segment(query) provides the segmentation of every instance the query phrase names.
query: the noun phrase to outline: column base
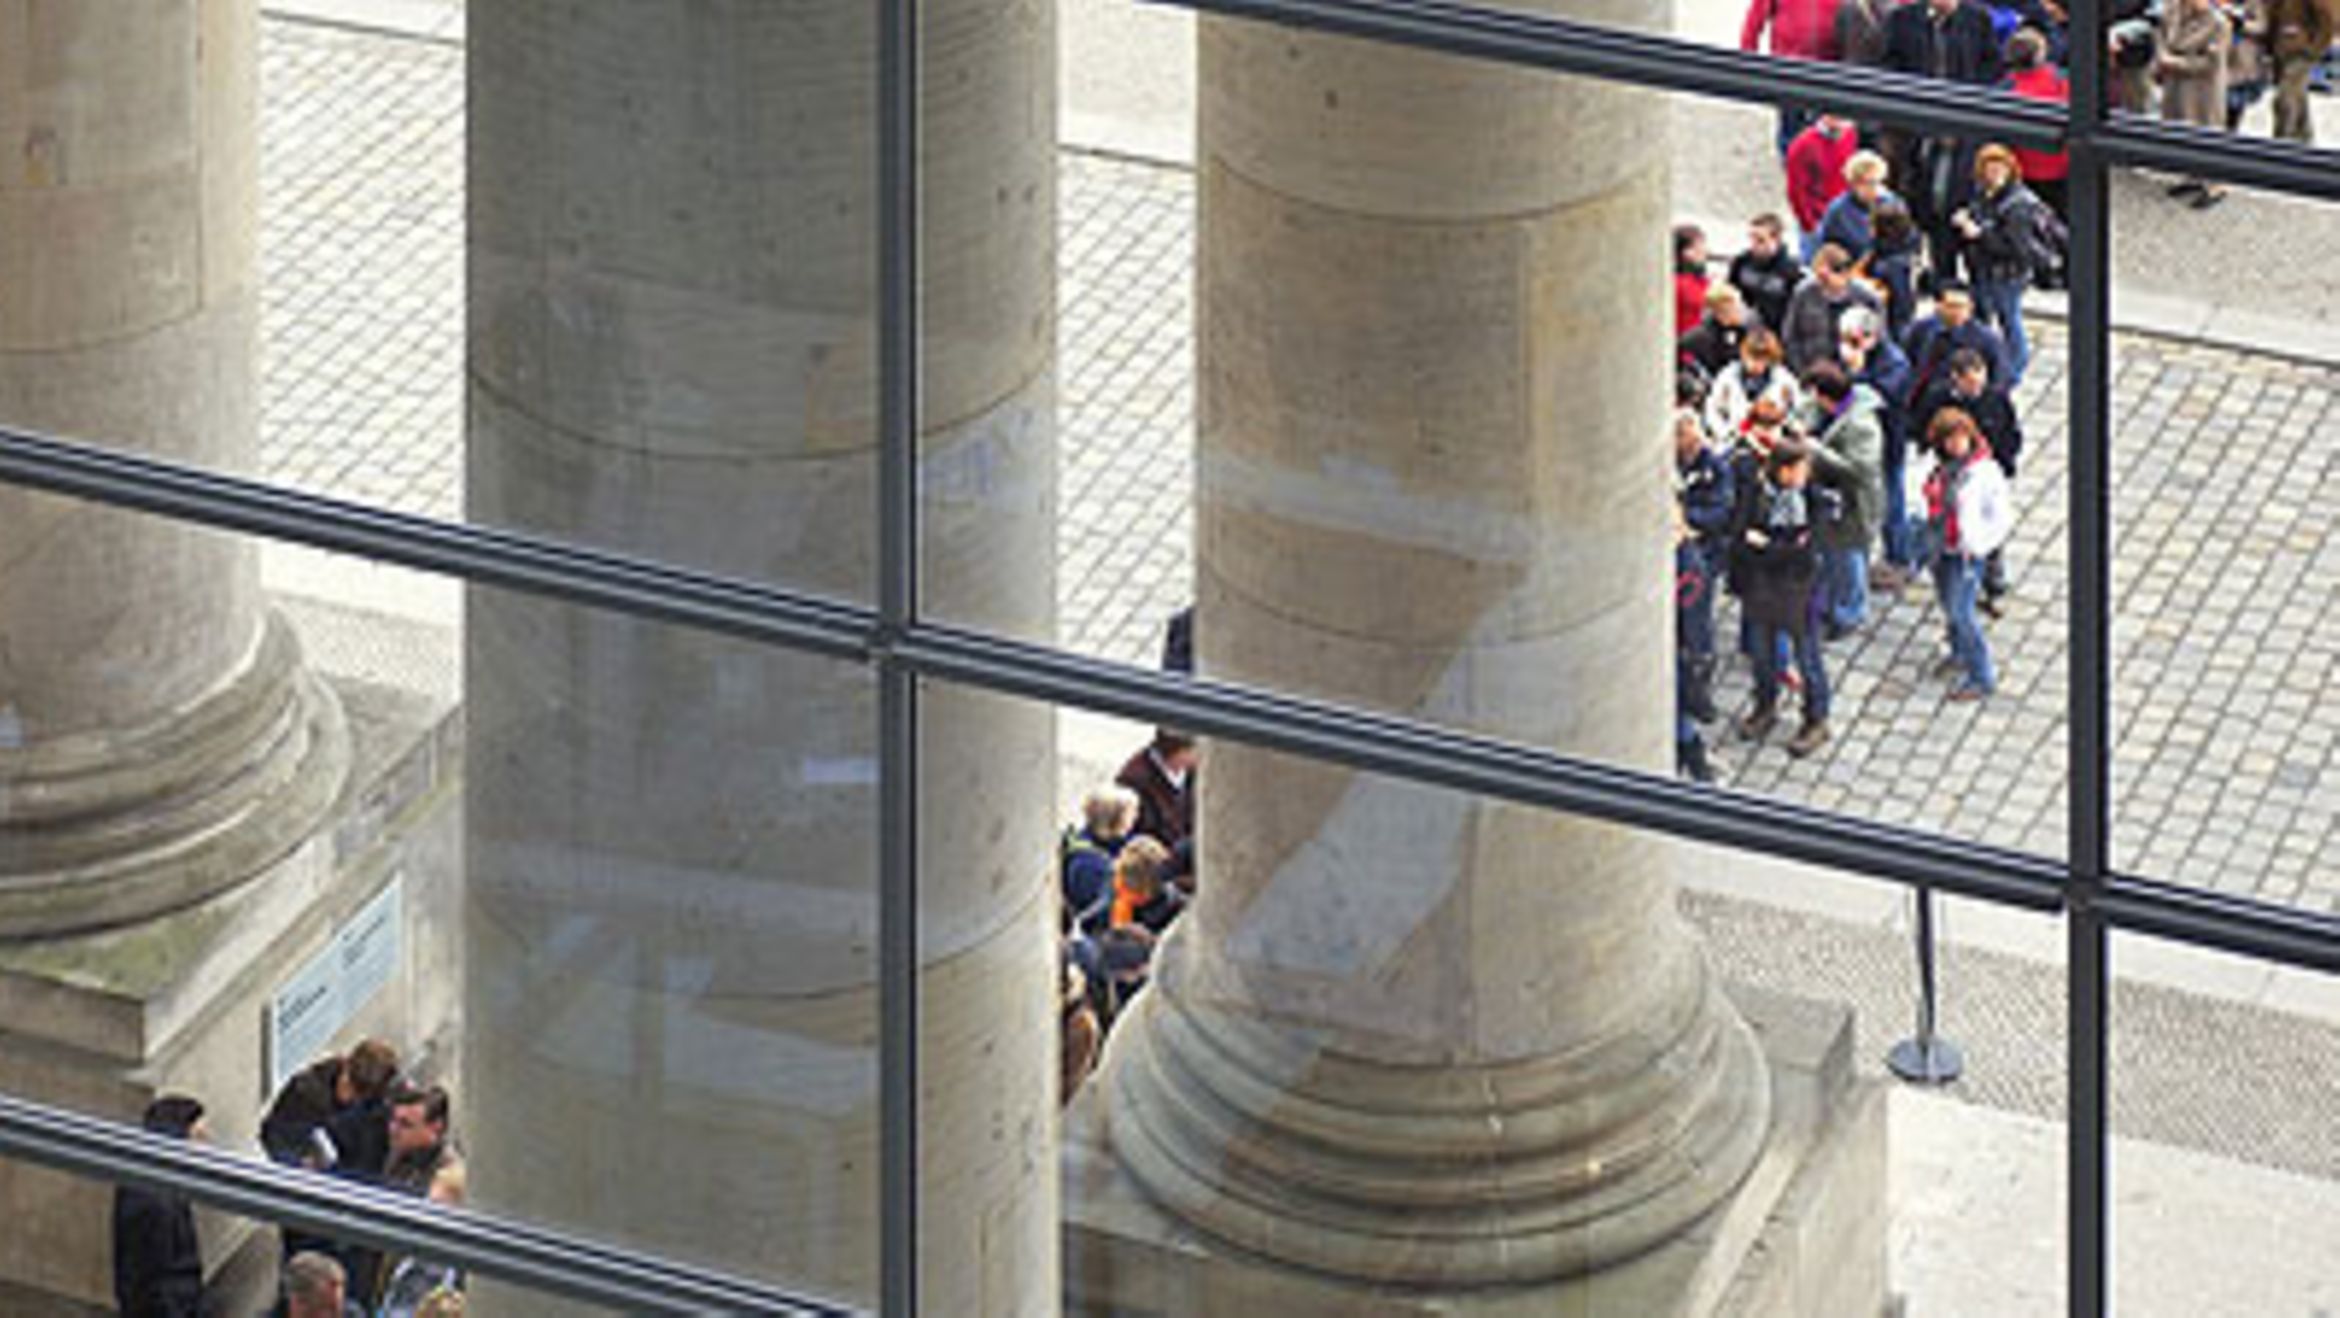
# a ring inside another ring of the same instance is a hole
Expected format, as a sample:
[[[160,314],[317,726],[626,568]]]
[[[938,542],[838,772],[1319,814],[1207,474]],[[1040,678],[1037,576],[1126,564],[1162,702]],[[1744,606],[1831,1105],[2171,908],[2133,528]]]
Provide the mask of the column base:
[[[1847,1008],[1733,986],[1731,996],[1761,1042],[1773,1075],[1774,1098],[1765,1152],[1735,1193],[1672,1240],[1599,1271],[1552,1283],[1459,1290],[1429,1290],[1361,1284],[1250,1255],[1176,1220],[1148,1197],[1113,1154],[1110,1076],[1093,1076],[1066,1114],[1062,1145],[1065,1234],[1064,1310],[1068,1314],[1156,1313],[1161,1314],[1273,1313],[1285,1318],[1412,1318],[1416,1315],[1730,1315],[1734,1318],[1785,1318],[1805,1314],[1874,1314],[1886,1311],[1885,1103],[1881,1084],[1856,1078],[1852,1062],[1853,1016]],[[1109,1051],[1106,1069],[1123,1063],[1118,1051]]]
[[[302,665],[299,641],[281,615],[270,612],[248,663],[211,692],[146,725],[0,751],[6,810],[0,817],[0,939],[49,936],[129,923],[187,907],[246,881],[281,859],[313,831],[339,796],[350,768],[349,730],[333,693]]]
[[[269,1100],[268,1004],[290,977],[325,950],[338,929],[397,880],[402,897],[394,969],[388,983],[357,1004],[333,1044],[371,1033],[394,1040],[429,1075],[450,1071],[461,987],[457,958],[460,719],[443,697],[335,678],[324,698],[347,712],[348,791],[281,854],[228,891],[164,915],[79,934],[0,941],[0,1092],[129,1122],[159,1092],[185,1092],[200,1098],[220,1147],[254,1150],[258,1120]],[[0,1313],[36,1315],[111,1312],[110,1186],[36,1166],[0,1162]],[[198,1228],[214,1270],[254,1236],[253,1223],[199,1211]],[[346,613],[352,632],[378,645],[393,621]],[[339,611],[304,611],[304,630]]]

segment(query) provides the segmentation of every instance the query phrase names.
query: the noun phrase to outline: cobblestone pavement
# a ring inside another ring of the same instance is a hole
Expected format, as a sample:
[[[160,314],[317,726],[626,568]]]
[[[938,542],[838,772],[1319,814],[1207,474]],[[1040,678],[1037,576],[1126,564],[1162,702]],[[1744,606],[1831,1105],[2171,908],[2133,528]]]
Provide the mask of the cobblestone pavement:
[[[2340,712],[2326,706],[2340,642],[2318,624],[2340,578],[2340,541],[2317,493],[2340,453],[2331,425],[2334,369],[2128,335],[2117,343],[2116,863],[2125,869],[2323,910],[2339,910]],[[460,511],[461,333],[461,53],[453,48],[273,21],[264,27],[265,472],[272,479],[438,517]],[[1192,177],[1178,170],[1071,154],[1062,163],[1060,616],[1064,643],[1091,654],[1151,663],[1162,619],[1190,595]],[[1721,734],[1716,749],[1733,787],[2054,854],[2063,850],[2065,743],[2063,335],[2043,323],[2023,396],[2030,455],[2017,489],[2024,516],[2009,561],[2018,585],[2008,616],[1988,628],[2004,676],[2001,694],[1979,706],[1948,705],[1930,676],[1940,626],[1927,589],[1879,599],[1871,626],[1829,651],[1839,690],[1836,741],[1807,762]],[[1726,676],[1725,694],[1744,700],[1744,665]]]

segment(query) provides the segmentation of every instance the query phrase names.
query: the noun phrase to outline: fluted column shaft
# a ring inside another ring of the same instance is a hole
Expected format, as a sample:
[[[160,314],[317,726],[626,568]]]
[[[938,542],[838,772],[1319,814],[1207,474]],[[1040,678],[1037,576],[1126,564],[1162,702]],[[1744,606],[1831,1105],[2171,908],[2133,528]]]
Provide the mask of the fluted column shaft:
[[[484,591],[468,607],[467,1102],[479,1202],[872,1303],[878,1268],[875,703],[865,669]],[[505,0],[470,15],[469,501],[473,517],[845,599],[870,600],[875,583],[876,6],[849,0],[789,4],[666,0]],[[925,606],[941,616],[1042,636],[1053,626],[1053,25],[1051,8],[1016,0],[941,0],[924,8]],[[925,702],[922,820],[922,1295],[938,1313],[1044,1313],[1056,1302],[1049,846],[1054,746],[1046,709],[935,692]]]
[[[1655,770],[1670,746],[1670,583],[1661,433],[1668,390],[1664,250],[1668,197],[1663,108],[1650,93],[1207,18],[1201,36],[1197,634],[1202,670]],[[1437,1288],[1532,1282],[1590,1270],[1663,1240],[1728,1194],[1762,1147],[1769,1091],[1760,1056],[1672,909],[1674,848],[1659,838],[1218,744],[1201,774],[1201,898],[1172,938],[1112,1065],[1111,1139],[1131,1172],[1182,1217],[1249,1250],[1337,1277]],[[1663,24],[1657,5],[1571,16]]]

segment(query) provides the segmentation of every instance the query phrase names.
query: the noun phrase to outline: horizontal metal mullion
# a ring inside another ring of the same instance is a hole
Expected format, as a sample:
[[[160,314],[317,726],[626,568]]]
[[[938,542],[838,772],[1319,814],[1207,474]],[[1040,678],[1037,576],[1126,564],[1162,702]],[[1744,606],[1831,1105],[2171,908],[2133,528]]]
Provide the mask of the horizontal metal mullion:
[[[798,1295],[743,1279],[477,1212],[449,1210],[406,1196],[179,1140],[0,1094],[0,1154],[107,1181],[177,1193],[229,1212],[298,1227],[382,1249],[422,1255],[484,1275],[630,1312],[705,1314],[847,1315],[861,1312],[832,1301]]]
[[[1714,789],[1349,708],[1129,667],[954,629],[922,625],[897,640],[893,656],[932,678],[1181,728],[1406,779],[1574,813],[1698,841],[1716,843],[2036,910],[2060,910],[2065,870],[2052,860]]]
[[[2115,929],[2202,946],[2322,972],[2340,973],[2340,920],[2316,912],[2275,907],[2221,893],[2129,876],[2114,876],[2095,900],[2096,908]]]
[[[846,659],[867,659],[876,614],[867,609],[643,561],[587,547],[395,512],[92,446],[0,429],[0,481],[234,531],[250,533],[494,585]]]
[[[2110,120],[2090,138],[2101,154],[2112,164],[2157,168],[2280,193],[2331,201],[2340,199],[2340,160],[2330,151],[2290,142],[2165,123],[2136,116]]]
[[[2066,133],[2063,107],[2002,92],[1849,65],[1784,58],[1537,14],[1428,0],[1150,0],[1159,4],[1350,36],[1488,61],[1539,68],[1739,101],[1806,106],[1938,133],[1994,139],[2051,150]]]

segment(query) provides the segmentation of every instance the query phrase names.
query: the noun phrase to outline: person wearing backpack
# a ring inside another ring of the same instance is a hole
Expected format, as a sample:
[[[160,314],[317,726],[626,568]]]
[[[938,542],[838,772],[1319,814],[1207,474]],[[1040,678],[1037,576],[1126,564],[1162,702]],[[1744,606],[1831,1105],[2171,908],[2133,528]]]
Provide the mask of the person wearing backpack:
[[[2047,206],[2022,181],[2022,169],[2011,147],[1991,142],[1977,150],[1973,170],[1975,188],[1971,202],[1952,216],[1952,224],[1960,235],[1978,310],[2001,331],[2007,346],[2007,389],[2019,386],[2031,354],[2022,319],[2021,297],[2041,270],[2060,264],[2062,227]]]

